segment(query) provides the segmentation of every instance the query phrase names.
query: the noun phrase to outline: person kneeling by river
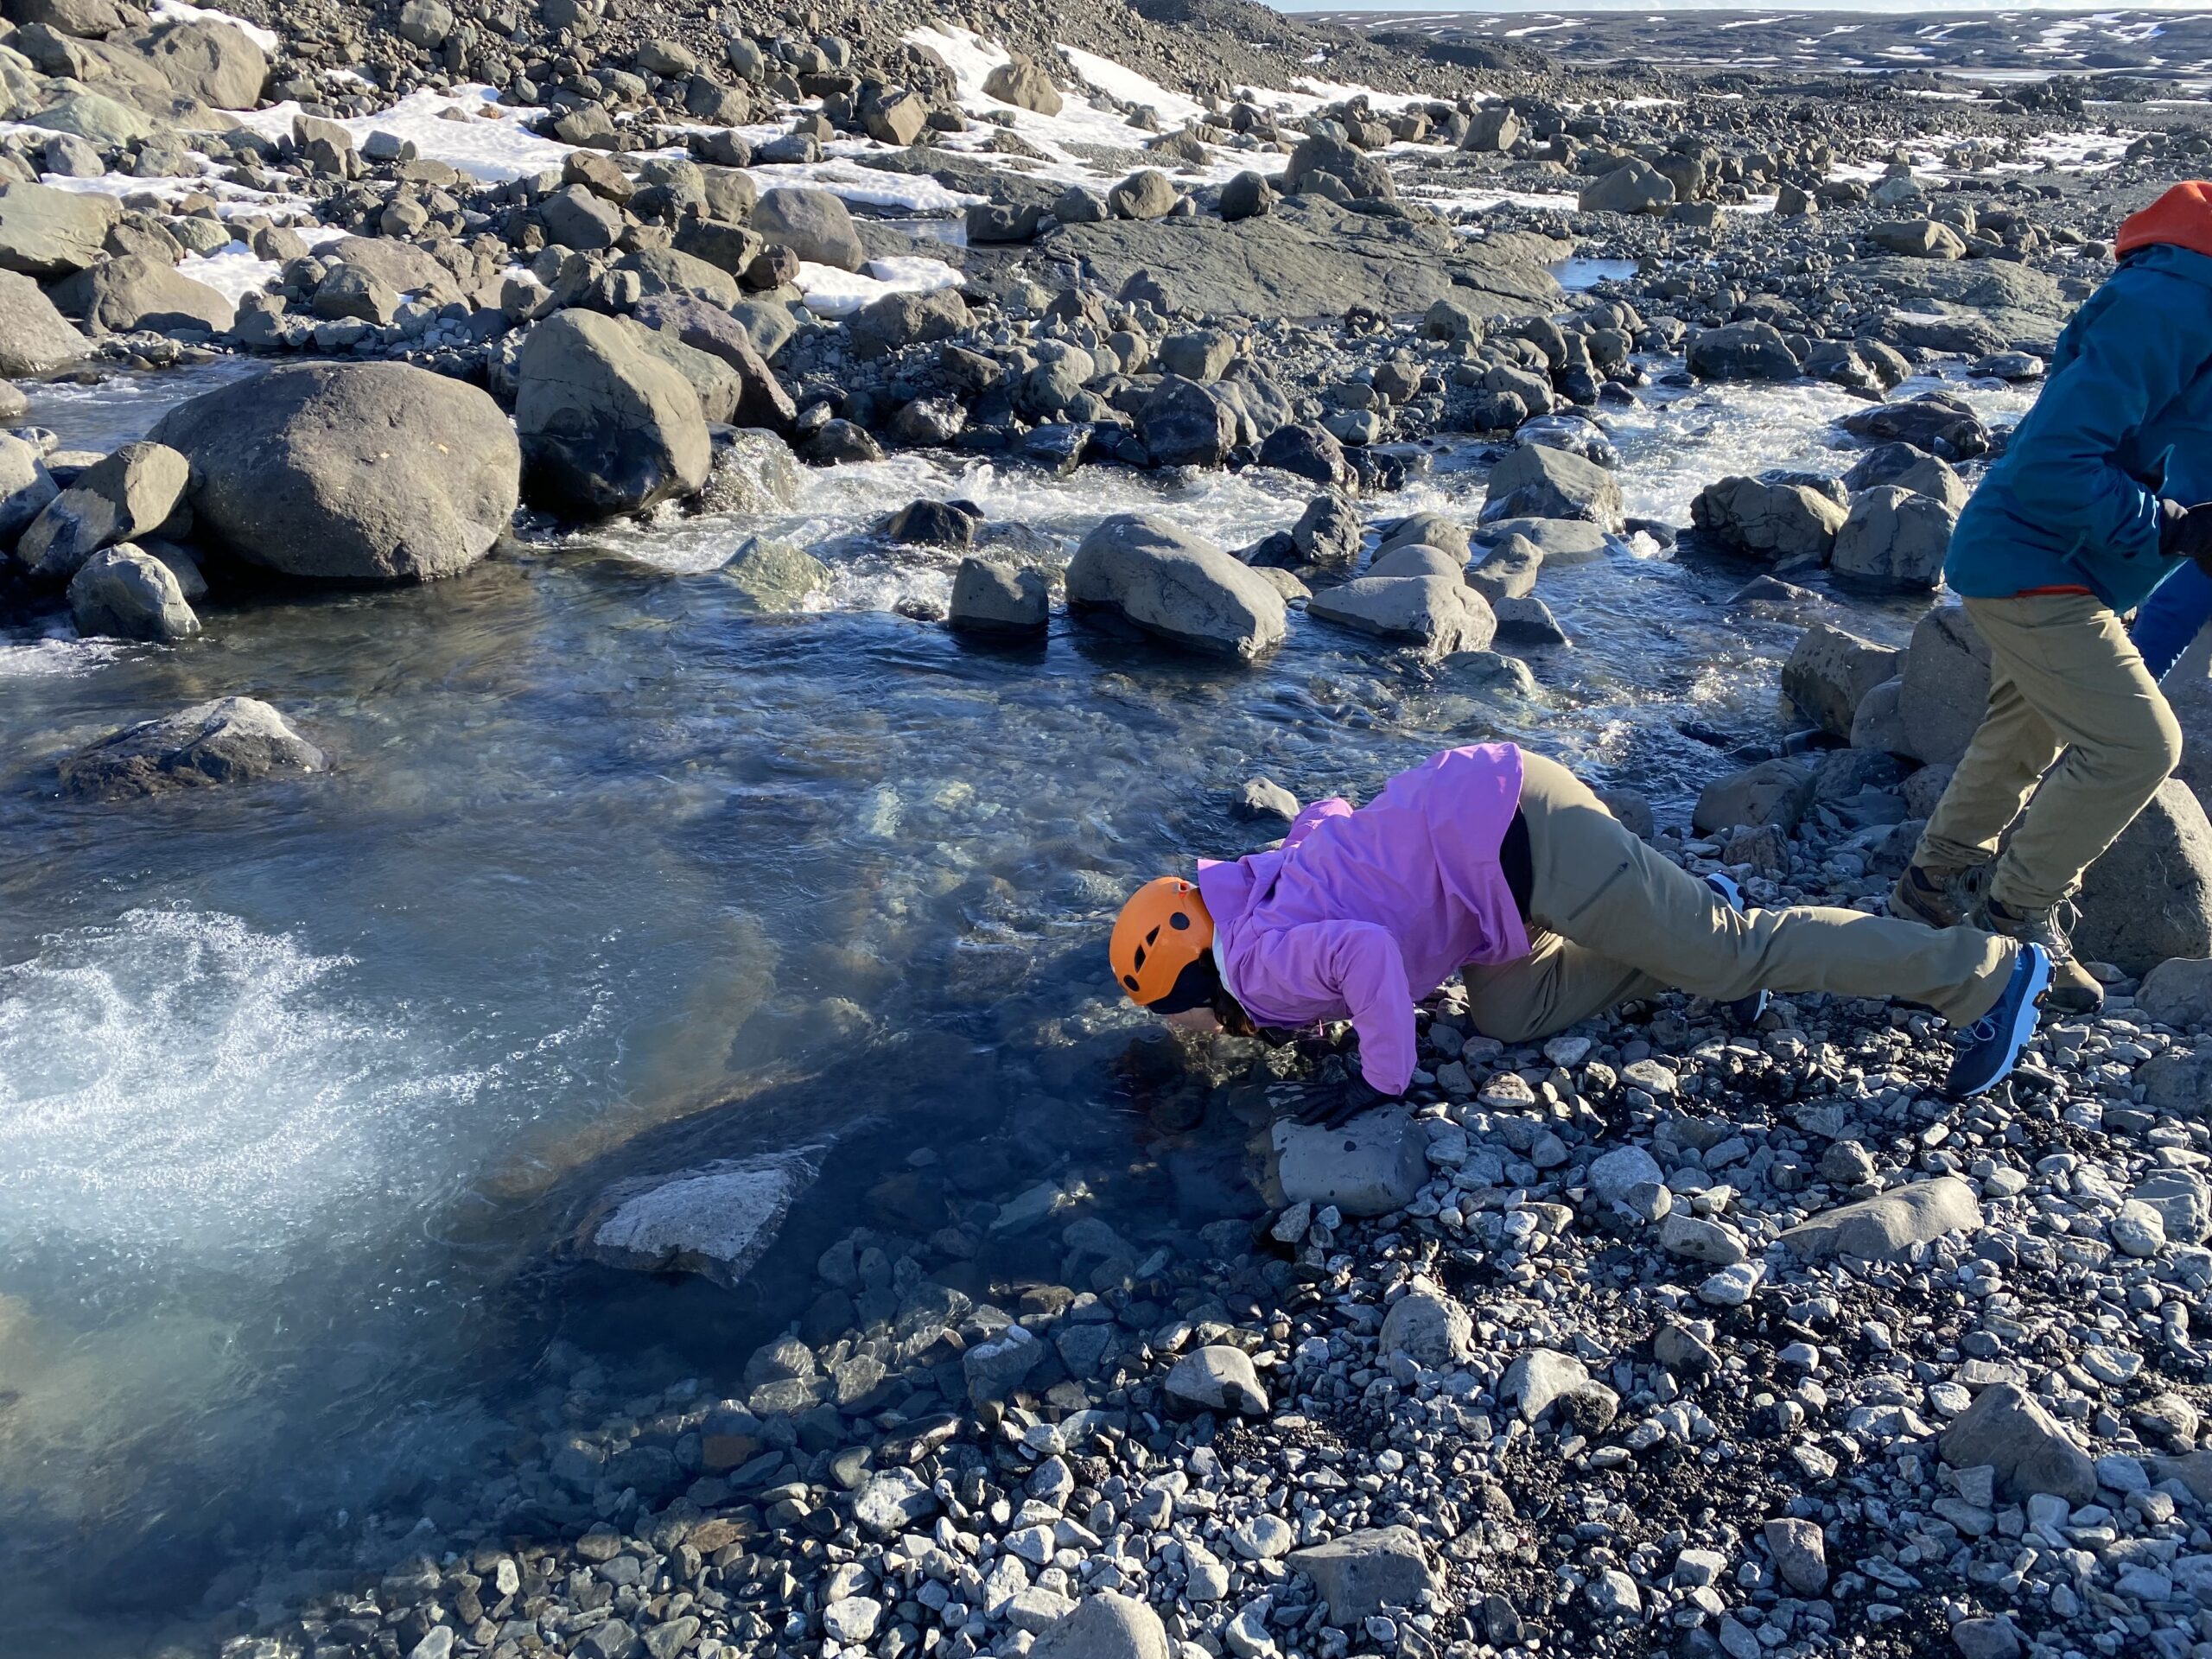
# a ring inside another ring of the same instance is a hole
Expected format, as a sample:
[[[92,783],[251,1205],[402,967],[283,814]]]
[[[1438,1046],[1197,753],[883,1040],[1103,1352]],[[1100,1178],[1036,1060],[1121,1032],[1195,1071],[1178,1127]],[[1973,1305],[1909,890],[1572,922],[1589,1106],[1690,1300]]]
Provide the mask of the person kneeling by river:
[[[1620,824],[1588,787],[1557,763],[1507,743],[1449,749],[1396,776],[1363,809],[1333,798],[1305,809],[1279,849],[1230,861],[1198,861],[1196,883],[1163,876],[1143,886],[1119,913],[1109,947],[1115,976],[1130,999],[1181,1028],[1245,1034],[1350,1019],[1359,1035],[1360,1072],[1306,1109],[1305,1121],[1337,1124],[1406,1090],[1416,1060],[1414,1001],[1461,970],[1478,1029],[1503,1042],[1541,1039],[1624,1001],[1675,987],[1758,1015],[1770,991],[1897,998],[1932,1007],[1960,1033],[1946,1090],[1958,1100],[2006,1077],[2034,1032],[2052,966],[2042,947],[1965,926],[1943,929],[1836,907],[1745,911],[1732,880],[1685,873]]]

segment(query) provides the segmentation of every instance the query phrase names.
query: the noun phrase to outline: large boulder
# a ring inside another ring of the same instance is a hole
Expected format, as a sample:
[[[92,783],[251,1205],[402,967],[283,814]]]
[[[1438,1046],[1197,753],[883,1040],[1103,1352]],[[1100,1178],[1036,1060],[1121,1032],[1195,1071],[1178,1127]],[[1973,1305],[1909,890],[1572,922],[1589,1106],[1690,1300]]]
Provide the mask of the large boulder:
[[[58,493],[58,486],[46,466],[42,451],[28,441],[11,433],[0,432],[0,544],[11,543]]]
[[[806,187],[779,187],[763,193],[751,216],[751,227],[769,242],[789,246],[804,261],[850,271],[860,271],[867,258],[866,251],[843,200],[827,190]]]
[[[1856,712],[1874,688],[1897,675],[1902,652],[1817,621],[1801,635],[1782,671],[1782,691],[1802,713],[1831,734],[1849,741]]]
[[[1896,712],[1904,747],[1898,751],[1929,765],[1955,765],[1964,753],[1986,712],[1991,675],[1989,651],[1961,606],[1940,606],[1925,613],[1915,626],[1904,658]]]
[[[1173,210],[1179,195],[1168,175],[1154,168],[1144,168],[1130,175],[1107,190],[1107,206],[1116,219],[1145,222],[1163,218]]]
[[[276,709],[255,699],[232,696],[198,704],[176,714],[118,731],[61,761],[60,780],[70,794],[97,798],[143,796],[213,785],[256,781],[287,773],[321,772],[328,765],[323,753],[293,730]]]
[[[2179,779],[2169,779],[2107,853],[2088,868],[2077,898],[2082,917],[2074,934],[2077,950],[2088,960],[2108,962],[2136,976],[2170,958],[2212,957],[2212,825],[2197,798]]]
[[[1884,251],[1911,257],[1956,260],[1967,257],[1967,243],[1953,226],[1931,219],[1918,218],[1876,223],[1867,232],[1868,238]]]
[[[80,360],[91,348],[83,335],[67,321],[35,282],[15,270],[0,270],[0,377],[13,378],[41,374]]]
[[[1689,342],[1685,359],[1690,372],[1701,379],[1726,381],[1788,381],[1799,376],[1802,366],[1778,329],[1764,321],[1746,321],[1701,331]]]
[[[1944,1460],[1956,1468],[1993,1467],[2005,1496],[2019,1501],[2037,1494],[2055,1495],[2076,1506],[2092,1501],[2099,1487],[2094,1465],[2053,1417],[2021,1388],[2011,1382],[2000,1382],[1982,1390],[1944,1432],[1939,1445]]]
[[[138,48],[159,68],[179,97],[220,110],[251,110],[258,105],[270,73],[270,64],[262,48],[240,29],[226,22],[194,20],[162,23],[137,40]]]
[[[1236,444],[1238,429],[1235,411],[1209,388],[1178,375],[1168,374],[1147,395],[1138,413],[1138,429],[1154,465],[1210,467],[1220,465]]]
[[[1281,642],[1287,630],[1285,601],[1270,582],[1212,544],[1186,533],[1161,518],[1120,513],[1103,521],[1085,537],[1065,570],[1065,588],[1071,609],[1113,612],[1144,632],[1196,651],[1249,662]]]
[[[166,262],[144,254],[130,253],[104,260],[57,284],[56,297],[60,304],[84,316],[92,332],[124,334],[140,331],[226,333],[235,323],[234,303],[220,291],[188,276]]]
[[[1766,761],[1714,780],[1701,791],[1693,811],[1693,829],[1702,836],[1737,828],[1775,825],[1785,834],[1797,826],[1813,804],[1817,786],[1815,773],[1793,761],[1777,759]]]
[[[704,484],[711,462],[711,445],[699,398],[682,373],[652,353],[638,325],[588,311],[569,308],[535,327],[518,357],[516,421],[531,499],[579,517],[601,518],[641,510],[664,499],[694,493]]]
[[[1694,526],[1732,551],[1776,561],[1824,559],[1831,552],[1836,533],[1848,517],[1847,509],[1811,486],[1737,475],[1725,477],[1706,486],[1691,502]]]
[[[185,455],[162,443],[143,441],[124,445],[83,472],[41,512],[25,531],[16,550],[16,558],[35,577],[53,582],[70,579],[98,550],[155,533],[175,513],[190,483],[191,466]]]
[[[1875,404],[1845,416],[1840,423],[1848,434],[1878,443],[1901,442],[1953,461],[1987,453],[1990,434],[1978,414],[1962,402],[1940,392],[1930,392],[1901,402]]]
[[[1007,636],[1039,634],[1048,629],[1050,616],[1050,580],[1039,570],[971,556],[963,558],[956,574],[949,608],[948,625],[958,631]]]
[[[943,289],[924,292],[896,292],[880,296],[860,308],[845,325],[853,355],[866,361],[910,346],[943,341],[963,333],[970,322],[967,304],[957,289]]]
[[[520,455],[512,428],[486,392],[458,380],[397,362],[284,365],[194,398],[165,415],[149,436],[184,454],[193,467],[189,495],[197,537],[266,568],[296,576],[353,582],[416,581],[450,575],[480,560],[507,530],[518,498]]]
[[[1847,518],[1835,533],[1831,563],[1836,572],[1866,584],[1902,591],[1931,591],[1939,586],[1956,514],[1943,501],[1901,485],[1885,485],[1865,490],[1853,499]]]
[[[1275,1120],[1271,1129],[1275,1178],[1287,1203],[1337,1206],[1345,1215],[1362,1217],[1385,1215],[1412,1202],[1429,1178],[1427,1128],[1395,1107],[1363,1112],[1339,1128],[1301,1124],[1287,1117]]]
[[[985,95],[1014,106],[1050,117],[1061,113],[1062,98],[1047,73],[1033,58],[1016,53],[1005,63],[995,66],[986,74],[982,89]]]
[[[1305,138],[1294,149],[1281,176],[1281,189],[1294,195],[1314,188],[1320,175],[1335,178],[1354,199],[1389,200],[1396,198],[1395,182],[1386,165],[1342,139],[1319,134]]]
[[[1435,658],[1488,648],[1497,632],[1497,618],[1482,594],[1465,585],[1455,566],[1450,574],[1386,575],[1363,577],[1317,593],[1308,603],[1309,614],[1387,640],[1415,645],[1425,655]]]
[[[1675,201],[1675,185],[1649,163],[1637,157],[1584,186],[1579,196],[1578,209],[1583,213],[1660,213]]]
[[[1527,444],[1511,452],[1494,467],[1488,480],[1486,499],[1481,517],[1484,522],[1522,517],[1586,520],[1613,534],[1625,530],[1624,501],[1618,481],[1605,467],[1576,454],[1542,444]]]
[[[67,592],[73,619],[80,635],[171,642],[199,632],[200,624],[186,599],[177,576],[163,562],[126,543],[97,553],[88,559],[72,579]]]
[[[685,346],[718,359],[736,373],[742,385],[733,418],[738,425],[783,433],[789,430],[797,416],[796,404],[755,346],[747,326],[725,309],[691,296],[670,294],[646,298],[632,309],[631,320],[648,329],[671,335]]]
[[[102,257],[105,236],[120,214],[119,202],[108,195],[67,191],[34,183],[10,182],[0,185],[0,268],[42,278],[63,276],[90,267]]]

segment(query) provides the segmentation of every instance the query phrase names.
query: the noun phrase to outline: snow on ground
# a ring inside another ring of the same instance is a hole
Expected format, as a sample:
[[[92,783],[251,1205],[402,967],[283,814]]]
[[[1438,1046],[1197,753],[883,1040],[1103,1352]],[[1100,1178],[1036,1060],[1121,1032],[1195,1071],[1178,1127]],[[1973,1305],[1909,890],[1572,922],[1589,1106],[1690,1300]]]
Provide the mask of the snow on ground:
[[[806,263],[801,264],[798,283],[808,310],[825,318],[846,317],[876,298],[895,292],[931,292],[962,285],[962,274],[940,260],[901,256],[869,261],[863,273],[853,273],[829,266]]]
[[[958,214],[969,206],[988,200],[988,197],[947,188],[926,175],[898,174],[861,165],[855,158],[882,149],[871,140],[837,140],[825,145],[825,160],[817,162],[750,168],[754,183],[763,190],[782,186],[809,186],[823,188],[849,202],[921,215]]]
[[[237,29],[267,53],[275,53],[282,44],[279,35],[275,32],[236,16],[214,9],[197,6],[182,0],[155,0],[149,10],[156,21],[223,23]]]
[[[1184,94],[1173,92],[1115,61],[1062,43],[1058,48],[1073,72],[1088,85],[1133,107],[1151,107],[1165,128],[1185,124],[1204,112],[1203,105]]]
[[[543,111],[499,105],[496,89],[472,82],[448,93],[418,90],[380,114],[338,121],[359,143],[378,130],[413,142],[423,159],[442,162],[487,183],[558,171],[570,147],[531,132],[524,124]],[[301,106],[289,100],[262,110],[239,113],[240,123],[269,137],[288,136]]]
[[[219,291],[236,304],[251,294],[262,292],[280,278],[283,270],[283,262],[257,258],[245,242],[235,241],[207,256],[188,254],[178,264],[179,274]]]

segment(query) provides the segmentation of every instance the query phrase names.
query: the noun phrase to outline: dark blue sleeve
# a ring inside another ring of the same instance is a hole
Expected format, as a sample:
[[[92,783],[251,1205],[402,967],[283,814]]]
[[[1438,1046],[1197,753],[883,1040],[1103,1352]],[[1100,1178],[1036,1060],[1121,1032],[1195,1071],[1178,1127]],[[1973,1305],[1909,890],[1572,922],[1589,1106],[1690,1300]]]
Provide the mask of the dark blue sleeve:
[[[2154,679],[2164,677],[2212,616],[2212,578],[2194,563],[2184,563],[2158,587],[2139,610],[2130,635]]]

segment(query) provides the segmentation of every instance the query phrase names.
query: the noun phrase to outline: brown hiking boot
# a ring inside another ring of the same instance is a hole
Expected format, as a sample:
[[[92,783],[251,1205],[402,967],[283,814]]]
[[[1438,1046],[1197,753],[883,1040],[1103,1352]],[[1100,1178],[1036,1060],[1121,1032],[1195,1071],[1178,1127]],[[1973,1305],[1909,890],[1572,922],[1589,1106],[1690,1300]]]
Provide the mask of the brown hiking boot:
[[[1889,914],[1897,918],[1914,920],[1941,930],[1965,924],[1973,907],[1973,889],[1983,867],[1960,868],[1915,865],[1910,865],[1895,884],[1888,901]]]
[[[2043,947],[2051,960],[2051,982],[2045,1006],[2055,1012],[2081,1014],[2096,1014],[2104,1004],[2104,988],[2076,961],[2069,934],[2077,911],[2070,902],[2039,910],[2016,908],[1986,896],[1975,908],[1974,922],[1986,930]]]

